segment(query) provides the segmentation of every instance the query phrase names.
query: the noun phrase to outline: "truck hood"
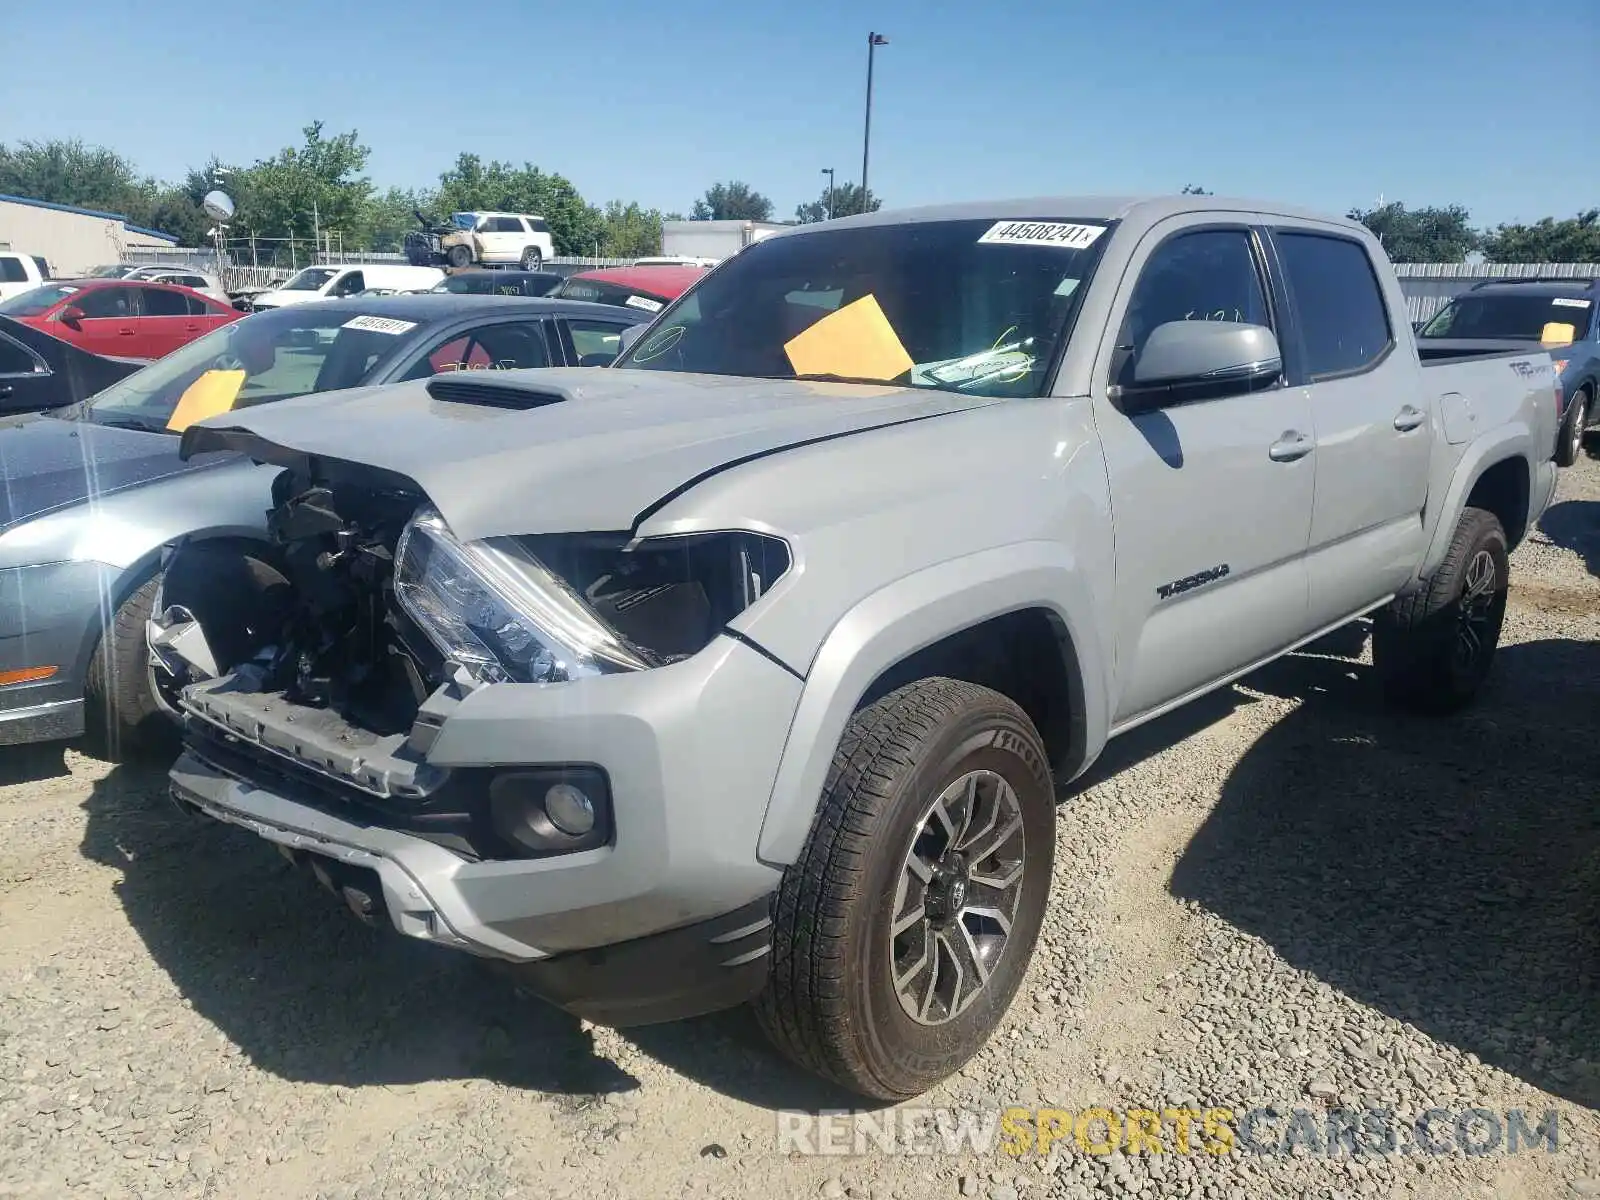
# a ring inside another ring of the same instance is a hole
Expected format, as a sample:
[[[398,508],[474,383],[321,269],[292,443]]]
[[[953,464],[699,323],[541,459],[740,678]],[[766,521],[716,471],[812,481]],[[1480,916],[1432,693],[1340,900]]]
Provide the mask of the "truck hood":
[[[268,291],[252,294],[251,302],[258,307],[280,307],[320,300],[325,298],[321,293],[313,291],[296,290],[294,291]]]
[[[681,374],[601,368],[447,374],[433,380],[290,400],[196,424],[183,435],[183,454],[232,449],[261,460],[324,476],[351,464],[385,473],[392,484],[413,486],[426,494],[459,538],[633,529],[665,502],[725,468],[817,442],[998,403],[992,398],[899,387]]]
[[[179,456],[179,439],[172,435],[120,429],[39,416],[20,416],[0,422],[0,533],[46,514],[136,486],[210,466],[213,459],[186,462]]]

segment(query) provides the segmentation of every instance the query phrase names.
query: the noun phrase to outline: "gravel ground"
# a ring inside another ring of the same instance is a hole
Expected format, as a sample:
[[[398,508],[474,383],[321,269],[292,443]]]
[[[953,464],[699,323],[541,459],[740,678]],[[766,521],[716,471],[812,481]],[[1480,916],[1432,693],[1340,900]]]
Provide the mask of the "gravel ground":
[[[184,820],[166,801],[161,772],[105,765],[68,748],[0,752],[0,1196],[382,1197],[979,1196],[994,1200],[1077,1196],[1517,1198],[1600,1196],[1600,461],[1563,472],[1559,503],[1514,558],[1513,599],[1491,689],[1468,715],[1440,722],[1399,717],[1375,703],[1358,627],[1112,745],[1087,786],[1063,801],[1055,897],[1031,975],[992,1046],[925,1101],[981,1116],[1005,1105],[1307,1109],[1373,1104],[1411,1117],[1428,1108],[1559,1111],[1558,1150],[1421,1155],[1081,1154],[1069,1138],[1057,1154],[805,1157],[780,1153],[774,1110],[848,1108],[850,1101],[771,1059],[743,1013],[627,1033],[592,1028],[518,996],[465,959],[366,930],[249,836]],[[1265,1131],[1282,1141],[1288,1116]]]

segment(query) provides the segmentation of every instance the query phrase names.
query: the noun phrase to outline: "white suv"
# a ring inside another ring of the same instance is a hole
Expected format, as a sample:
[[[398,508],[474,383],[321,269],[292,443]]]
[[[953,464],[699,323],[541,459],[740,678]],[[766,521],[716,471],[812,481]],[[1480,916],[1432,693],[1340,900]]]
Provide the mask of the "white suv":
[[[485,264],[515,264],[526,270],[537,270],[554,255],[553,239],[547,223],[538,216],[499,212],[452,213],[452,223],[468,237],[447,236],[444,240],[444,254],[450,266],[460,268],[479,262]]]

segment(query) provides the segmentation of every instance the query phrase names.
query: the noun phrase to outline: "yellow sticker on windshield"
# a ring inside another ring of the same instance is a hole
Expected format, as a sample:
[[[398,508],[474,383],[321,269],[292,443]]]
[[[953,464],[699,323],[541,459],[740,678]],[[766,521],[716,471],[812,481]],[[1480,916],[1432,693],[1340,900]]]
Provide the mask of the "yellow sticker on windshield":
[[[911,370],[914,363],[873,295],[869,294],[823,317],[785,344],[784,349],[796,375],[833,374],[888,382]]]
[[[1541,343],[1547,345],[1564,345],[1569,344],[1575,339],[1576,327],[1572,323],[1551,322],[1544,325],[1541,335]]]
[[[207,370],[184,391],[167,423],[167,429],[180,433],[196,421],[231,410],[246,380],[246,370]]]

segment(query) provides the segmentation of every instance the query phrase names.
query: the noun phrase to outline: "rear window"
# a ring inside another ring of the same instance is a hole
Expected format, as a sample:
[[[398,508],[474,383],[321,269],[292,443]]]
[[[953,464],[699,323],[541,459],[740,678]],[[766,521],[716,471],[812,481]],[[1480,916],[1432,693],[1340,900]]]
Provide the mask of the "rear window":
[[[1586,336],[1593,313],[1593,301],[1587,298],[1503,291],[1499,292],[1473,292],[1457,297],[1425,325],[1420,336],[1436,338],[1476,338],[1560,342],[1578,340]]]
[[[556,298],[578,300],[631,308],[651,313],[660,311],[668,303],[664,297],[635,288],[631,288],[608,281],[570,277],[550,294]]]
[[[0,282],[13,283],[29,281],[29,275],[25,268],[21,259],[14,256],[0,256]]]
[[[1278,230],[1275,236],[1305,344],[1307,374],[1313,378],[1350,374],[1375,364],[1392,346],[1392,333],[1382,292],[1366,250],[1358,242],[1338,237]]]

